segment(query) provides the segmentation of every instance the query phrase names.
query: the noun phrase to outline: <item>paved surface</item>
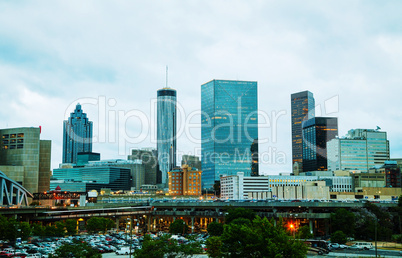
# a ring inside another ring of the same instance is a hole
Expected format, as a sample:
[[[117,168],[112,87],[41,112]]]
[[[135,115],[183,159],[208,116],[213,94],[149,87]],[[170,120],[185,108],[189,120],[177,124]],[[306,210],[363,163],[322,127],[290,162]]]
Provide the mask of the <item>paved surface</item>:
[[[327,256],[336,257],[360,257],[364,256],[365,257],[375,257],[375,250],[357,250],[345,249],[347,250],[342,250],[330,252]],[[385,257],[402,257],[399,253],[400,253],[400,251],[388,250],[377,250],[378,256]]]
[[[375,257],[375,250],[360,250],[362,251],[355,250],[345,249],[347,250],[342,250],[330,252],[327,256],[334,257]],[[396,257],[398,258],[402,257],[399,253],[401,251],[385,250],[378,250],[378,256],[385,257]],[[129,255],[117,255],[114,253],[107,253],[102,255],[103,258],[113,258],[117,257],[124,258],[129,258]],[[195,258],[205,258],[209,257],[205,254],[201,255],[197,255],[193,256]],[[322,255],[309,255],[306,257],[322,257]]]
[[[104,253],[106,254],[102,254],[102,258],[113,258],[117,257],[122,258],[129,258],[129,255],[117,255],[114,253]],[[208,258],[208,256],[206,255],[195,255],[192,257],[197,258]],[[132,255],[131,257],[133,257]]]

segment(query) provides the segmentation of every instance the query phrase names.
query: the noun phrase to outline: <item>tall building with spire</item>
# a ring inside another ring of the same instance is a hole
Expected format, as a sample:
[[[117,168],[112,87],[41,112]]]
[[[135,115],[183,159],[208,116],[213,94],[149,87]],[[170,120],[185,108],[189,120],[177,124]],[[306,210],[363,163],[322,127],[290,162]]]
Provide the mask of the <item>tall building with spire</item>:
[[[168,183],[168,172],[172,170],[176,165],[176,144],[177,122],[177,107],[176,90],[166,87],[157,91],[157,147],[158,163],[161,176],[159,183],[166,184]]]
[[[68,120],[64,120],[63,125],[63,155],[62,159],[63,163],[77,163],[77,154],[81,152],[92,152],[92,144],[93,126],[92,122],[88,120],[86,113],[84,113],[82,109],[80,104],[78,103],[73,113],[70,113]]]
[[[297,175],[303,171],[303,143],[302,126],[302,122],[315,117],[315,101],[313,95],[310,91],[304,91],[292,94],[291,95],[291,119],[292,141],[292,156],[293,174]]]

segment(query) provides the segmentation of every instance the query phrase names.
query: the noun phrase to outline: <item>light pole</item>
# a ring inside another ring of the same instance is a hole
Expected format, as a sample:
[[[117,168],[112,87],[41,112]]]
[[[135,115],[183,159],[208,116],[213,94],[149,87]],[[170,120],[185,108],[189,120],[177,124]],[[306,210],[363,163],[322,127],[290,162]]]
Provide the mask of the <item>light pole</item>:
[[[375,217],[375,257],[377,257],[377,227],[378,221],[377,217]]]
[[[131,258],[132,248],[132,229],[133,219],[132,217],[128,218],[130,219],[130,243],[129,241],[130,246],[129,253],[130,251],[129,255],[129,258]]]

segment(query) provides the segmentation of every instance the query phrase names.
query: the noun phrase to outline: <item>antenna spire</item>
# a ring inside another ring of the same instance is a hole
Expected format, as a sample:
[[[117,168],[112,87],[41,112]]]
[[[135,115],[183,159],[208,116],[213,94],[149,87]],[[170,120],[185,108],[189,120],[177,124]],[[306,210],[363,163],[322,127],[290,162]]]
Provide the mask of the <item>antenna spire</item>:
[[[166,88],[168,88],[168,65],[166,65]]]

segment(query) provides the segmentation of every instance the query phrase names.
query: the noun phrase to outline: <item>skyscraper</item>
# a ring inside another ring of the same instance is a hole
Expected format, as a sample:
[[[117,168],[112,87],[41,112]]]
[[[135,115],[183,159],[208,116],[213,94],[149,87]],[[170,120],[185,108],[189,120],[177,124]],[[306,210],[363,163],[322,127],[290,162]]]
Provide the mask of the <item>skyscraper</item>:
[[[304,91],[292,94],[291,95],[291,118],[292,140],[292,158],[293,172],[296,176],[297,174],[302,171],[303,157],[302,132],[302,121],[315,117],[315,103],[314,98],[312,93],[308,91]],[[296,166],[298,169],[294,170]]]
[[[50,178],[51,148],[51,140],[40,140],[41,127],[24,127],[22,128],[16,128],[0,129],[0,136],[1,140],[0,145],[0,171],[4,172],[8,177],[18,182],[25,188],[32,193],[47,191],[49,190]]]
[[[215,182],[220,180],[220,175],[235,175],[239,172],[243,172],[247,176],[251,176],[252,166],[252,155],[250,150],[253,143],[258,137],[258,117],[257,82],[245,81],[213,80],[201,85],[201,109],[202,113],[201,120],[202,126],[201,130],[202,178],[203,188],[212,188]]]
[[[81,152],[92,152],[92,133],[93,129],[92,122],[88,120],[87,115],[83,111],[80,104],[78,103],[73,113],[71,113],[69,118],[63,122],[63,163],[77,163],[77,154]]]
[[[337,118],[333,117],[316,117],[302,122],[303,148],[303,172],[314,171],[327,171],[327,142],[335,138],[338,134],[338,125]]]
[[[327,144],[328,162],[328,170],[334,171],[337,170],[359,170],[363,172],[368,172],[369,169],[376,165],[381,166],[383,165],[385,161],[390,159],[389,142],[387,139],[387,133],[371,129],[355,129],[353,130],[349,130],[348,134],[344,137],[330,140]]]
[[[164,88],[157,91],[157,144],[158,162],[159,168],[161,172],[161,184],[168,184],[168,172],[172,170],[176,165],[176,130],[177,122],[176,105],[177,107],[176,98],[176,90],[169,88]]]
[[[157,153],[156,149],[152,148],[144,148],[140,149],[132,149],[132,154],[128,156],[128,160],[141,160],[143,165],[144,165],[145,174],[145,178],[144,180],[145,184],[150,185],[155,185],[157,182]]]

